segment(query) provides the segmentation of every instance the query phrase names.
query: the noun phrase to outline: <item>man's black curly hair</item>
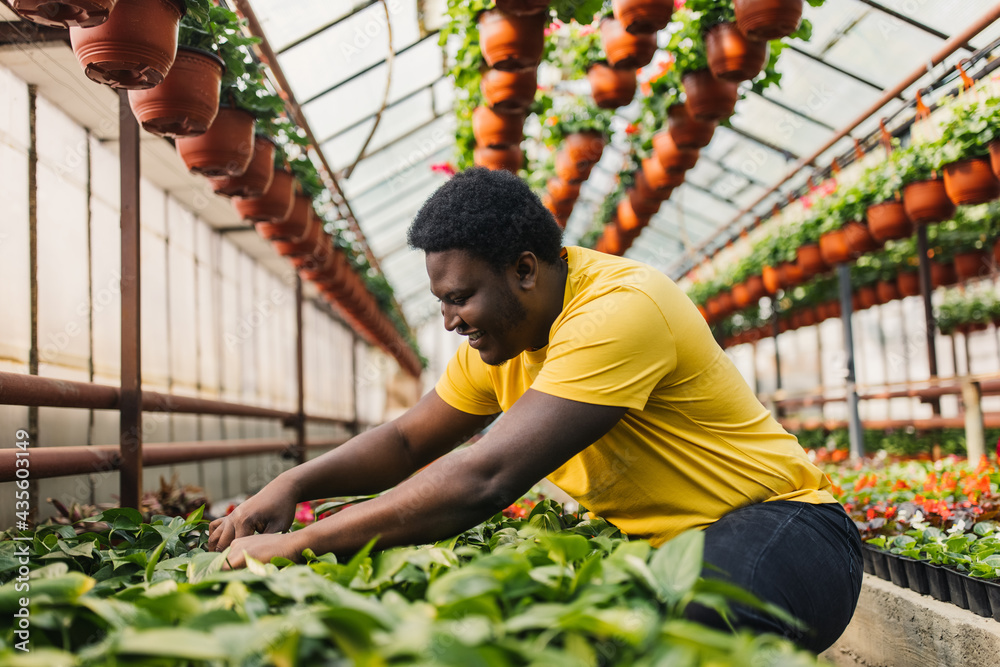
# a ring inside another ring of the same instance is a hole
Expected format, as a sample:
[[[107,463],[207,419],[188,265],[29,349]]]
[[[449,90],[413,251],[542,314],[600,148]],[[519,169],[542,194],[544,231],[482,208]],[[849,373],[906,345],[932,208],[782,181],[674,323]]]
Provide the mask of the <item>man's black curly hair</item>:
[[[551,214],[523,180],[509,172],[476,167],[457,174],[435,192],[421,207],[408,231],[408,242],[411,247],[430,253],[455,249],[465,250],[484,260],[499,273],[514,263],[521,252],[530,251],[543,261],[554,264],[559,261],[563,235]]]

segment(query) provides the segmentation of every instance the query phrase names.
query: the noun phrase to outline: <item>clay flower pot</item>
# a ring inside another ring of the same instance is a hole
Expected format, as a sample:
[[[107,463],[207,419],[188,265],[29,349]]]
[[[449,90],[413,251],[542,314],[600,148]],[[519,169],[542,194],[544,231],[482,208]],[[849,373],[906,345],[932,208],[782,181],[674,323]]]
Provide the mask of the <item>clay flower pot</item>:
[[[271,184],[261,196],[249,198],[233,198],[233,204],[239,214],[245,219],[257,222],[277,222],[285,220],[291,213],[294,202],[293,192],[294,188],[294,178],[290,172],[283,169],[274,171]]]
[[[12,0],[11,5],[16,12],[29,21],[43,25],[62,28],[79,27],[83,28],[96,26],[105,22],[114,8],[118,0],[64,0],[60,1],[46,0]]]
[[[571,184],[558,178],[550,178],[547,182],[547,193],[556,201],[565,201],[570,200],[575,201],[579,196],[580,188],[580,184]]]
[[[886,201],[866,208],[866,217],[869,230],[873,238],[878,241],[894,240],[909,237],[913,232],[912,225],[901,202],[895,201]]]
[[[672,171],[667,171],[656,157],[651,157],[643,160],[641,165],[644,176],[650,187],[654,190],[660,190],[677,187],[684,182],[684,172]]]
[[[249,112],[229,107],[220,107],[215,119],[207,131],[200,135],[191,137],[179,137],[176,141],[176,149],[190,171],[210,177],[227,176],[238,176],[244,173],[248,167],[253,156],[255,119]]]
[[[757,275],[748,277],[744,284],[750,294],[751,302],[756,303],[759,299],[765,295],[765,287],[761,276]]]
[[[311,199],[307,197],[297,196],[288,219],[297,218],[297,222],[301,223],[305,219],[306,225],[305,232],[300,236],[292,238],[276,238],[271,240],[272,245],[279,254],[285,257],[289,257],[301,264],[307,263],[310,257],[323,252],[324,243],[328,244],[330,240],[323,230],[323,222],[313,213]],[[257,223],[258,230],[268,223]]]
[[[562,148],[568,153],[568,157],[582,165],[595,164],[600,160],[605,143],[605,138],[600,132],[594,131],[572,133],[565,138]]]
[[[610,64],[616,68],[635,70],[648,64],[652,59],[657,47],[655,33],[645,34],[634,34],[626,31],[619,21],[610,17],[605,17],[600,24],[600,34],[605,53]]]
[[[812,243],[800,246],[797,250],[797,259],[798,265],[802,270],[803,274],[806,279],[826,271],[829,267],[823,258],[820,252],[820,247],[818,243]]]
[[[92,28],[70,27],[70,38],[73,50],[84,69],[86,76],[92,80],[115,88],[134,89],[150,88],[161,83],[173,64],[177,49],[178,26],[185,4],[169,0],[120,0],[106,21]]]
[[[752,295],[745,283],[740,283],[732,286],[732,296],[735,306],[739,309],[747,308],[752,302]]]
[[[479,18],[480,46],[484,60],[491,67],[504,71],[512,71],[536,68],[541,58],[544,47],[544,30],[547,17],[542,13],[527,15],[509,15],[497,9],[491,9],[480,14]]]
[[[626,252],[631,245],[633,239],[628,237],[621,232],[615,224],[609,224],[604,227],[603,234],[594,248],[607,254],[616,255],[620,256]]]
[[[762,280],[765,291],[768,295],[775,295],[783,286],[781,271],[777,267],[765,266],[762,269]]]
[[[303,195],[294,195],[292,207],[286,218],[280,219],[273,219],[269,218],[263,221],[259,221],[255,226],[258,234],[267,241],[288,240],[300,241],[304,240],[314,222],[311,197]]]
[[[734,111],[736,102],[738,98],[738,84],[718,79],[712,75],[711,71],[706,69],[687,73],[682,78],[682,84],[687,97],[686,104],[691,114],[696,120],[707,121],[717,121],[730,117]]]
[[[915,271],[901,271],[897,273],[896,284],[901,297],[914,296],[918,296],[921,294],[919,282],[919,273]]]
[[[668,129],[676,145],[680,148],[702,148],[709,144],[718,122],[698,120],[692,116],[686,104],[674,104],[668,111]]]
[[[952,163],[944,166],[944,185],[949,198],[957,205],[970,205],[986,203],[1000,197],[1000,182],[994,174],[989,161],[985,158],[972,158]]]
[[[662,203],[661,200],[654,198],[646,198],[641,195],[639,190],[633,187],[627,191],[627,195],[633,210],[636,214],[651,216],[657,213]]]
[[[858,299],[859,310],[867,309],[878,304],[878,295],[874,284],[857,287],[856,292]]]
[[[780,268],[781,274],[781,281],[784,286],[789,288],[794,287],[802,283],[805,279],[802,270],[796,262],[783,262]]]
[[[612,109],[628,105],[634,98],[637,85],[636,72],[632,69],[615,69],[604,63],[594,63],[589,68],[587,74],[595,102],[598,107]]]
[[[907,215],[914,224],[925,224],[949,220],[955,215],[956,207],[949,197],[946,191],[943,178],[913,182],[905,186],[902,191],[904,208]]]
[[[537,88],[537,70],[531,69],[510,72],[490,68],[482,75],[481,90],[487,104],[496,111],[502,113],[525,112],[533,102]]]
[[[955,269],[954,263],[950,261],[945,262],[933,261],[930,264],[930,275],[932,287],[940,287],[952,285],[958,282],[958,278]]]
[[[956,275],[959,281],[965,281],[989,274],[989,267],[987,254],[982,250],[974,250],[955,254],[953,258]]]
[[[588,178],[593,167],[592,163],[579,162],[571,157],[569,153],[563,149],[557,152],[555,159],[555,171],[557,178],[571,185],[578,185]]]
[[[803,10],[803,0],[735,0],[734,5],[736,20],[740,30],[751,40],[764,42],[785,37],[791,34],[797,29]]]
[[[1000,238],[994,244],[993,249],[993,253],[994,261],[1000,266]]]
[[[505,148],[478,147],[474,149],[474,161],[475,165],[485,167],[494,170],[498,170],[503,169],[515,174],[521,167],[523,160],[522,152],[519,146],[513,146]]]
[[[1000,179],[1000,140],[995,140],[988,145],[990,157],[991,167],[995,175]]]
[[[852,258],[856,258],[869,252],[876,250],[882,246],[872,235],[868,227],[864,222],[856,221],[852,221],[843,225],[846,240]]]
[[[270,185],[274,171],[274,158],[275,146],[271,139],[263,135],[257,134],[254,139],[253,155],[247,168],[241,176],[229,176],[213,177],[209,179],[215,192],[223,196],[248,198],[261,196]]]
[[[216,117],[219,108],[220,86],[224,63],[218,56],[204,50],[181,46],[169,73],[159,85],[149,89],[132,90],[128,92],[129,103],[135,116],[146,131],[159,136],[184,137],[201,135],[207,131]]]
[[[625,30],[634,34],[647,34],[654,33],[665,28],[669,22],[674,8],[674,0],[612,0],[613,17],[621,23]]]
[[[634,237],[639,235],[641,231],[649,222],[650,216],[636,212],[632,207],[630,200],[624,196],[619,202],[616,210],[617,224],[619,228],[623,233]]]
[[[661,131],[653,136],[652,141],[654,153],[656,157],[667,171],[685,171],[694,167],[698,159],[700,153],[698,149],[683,149],[678,147],[674,141],[669,131]]]
[[[712,26],[705,34],[704,41],[710,70],[716,78],[737,83],[754,78],[764,67],[767,57],[767,42],[750,41],[737,27],[734,23],[727,22]]]
[[[546,194],[542,198],[543,206],[551,212],[555,218],[569,218],[575,205],[575,200],[568,200],[556,201],[550,195]]]
[[[635,174],[634,187],[638,196],[643,199],[660,201],[661,202],[669,199],[674,186],[668,186],[657,188],[652,186],[646,176],[643,170],[639,169]]]
[[[519,145],[523,137],[523,124],[524,116],[520,113],[499,113],[485,106],[478,106],[472,114],[472,125],[477,145],[495,148]]]
[[[846,235],[842,228],[821,235],[819,240],[820,252],[822,258],[828,265],[833,266],[837,264],[847,262],[850,258],[850,251],[847,244]]]
[[[506,14],[519,16],[536,14],[546,9],[550,5],[550,0],[496,0],[495,4],[498,9]]]
[[[881,304],[896,300],[900,298],[900,293],[896,283],[885,280],[881,280],[876,285],[876,291],[879,303]]]

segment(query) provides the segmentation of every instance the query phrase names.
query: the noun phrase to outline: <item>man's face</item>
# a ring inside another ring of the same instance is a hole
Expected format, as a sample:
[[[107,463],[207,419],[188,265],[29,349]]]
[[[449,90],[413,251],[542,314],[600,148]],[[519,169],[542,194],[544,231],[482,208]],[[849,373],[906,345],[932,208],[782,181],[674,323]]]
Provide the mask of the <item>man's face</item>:
[[[446,329],[468,337],[470,346],[479,352],[484,362],[491,365],[500,365],[527,349],[527,327],[522,326],[529,315],[515,292],[517,284],[516,272],[512,267],[499,274],[484,261],[463,250],[449,250],[427,253],[426,263],[432,293],[439,298]]]

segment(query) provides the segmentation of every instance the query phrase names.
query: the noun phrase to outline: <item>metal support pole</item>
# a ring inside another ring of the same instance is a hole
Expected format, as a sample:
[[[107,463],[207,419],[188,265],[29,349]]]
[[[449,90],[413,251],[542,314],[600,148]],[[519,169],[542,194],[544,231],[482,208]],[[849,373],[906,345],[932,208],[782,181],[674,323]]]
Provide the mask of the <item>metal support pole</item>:
[[[296,460],[298,465],[306,462],[304,395],[303,334],[303,290],[301,277],[296,273],[295,287],[296,291],[295,315],[296,319],[296,367],[297,389],[297,412],[295,428],[296,432]]]
[[[929,372],[931,378],[937,378],[938,372],[936,349],[936,327],[931,300],[932,288],[930,278],[930,268],[928,254],[928,241],[926,225],[917,225],[917,253],[919,264],[919,281],[924,310],[925,330],[925,336],[927,345]],[[931,402],[934,415],[940,415],[940,401],[936,399]]]
[[[985,429],[981,401],[982,393],[980,383],[967,380],[962,381],[962,396],[965,412],[965,430],[968,462],[977,463],[985,454]]]
[[[38,284],[37,279],[38,267],[37,232],[37,153],[36,128],[37,84],[28,84],[28,109],[29,129],[27,186],[28,184],[29,268],[30,300],[30,332],[28,374],[37,377],[39,369],[38,325]],[[35,525],[37,521],[37,509],[39,505],[39,495],[38,484],[35,478],[31,476],[28,483],[28,513],[30,525]],[[37,407],[28,407],[27,427],[29,447],[39,446],[39,411]]]
[[[846,372],[846,389],[850,446],[851,457],[856,459],[864,456],[864,442],[859,413],[855,371],[852,317],[852,296],[849,267],[843,263],[837,265],[842,316]]]
[[[359,401],[358,391],[359,385],[358,371],[357,350],[358,336],[353,330],[350,330],[351,338],[352,398],[352,407],[353,415],[350,428],[352,436],[360,433],[360,422],[358,409]]]
[[[143,483],[142,474],[142,421],[140,309],[140,174],[139,127],[128,103],[127,91],[119,90],[119,128],[121,200],[121,329],[120,424],[120,452],[122,461],[120,471],[120,502],[122,507],[139,508]]]
[[[782,382],[780,362],[780,356],[778,346],[779,324],[778,300],[776,296],[771,298],[772,308],[772,330],[774,346],[775,373],[776,379],[775,392],[781,391],[782,386]],[[779,418],[784,415],[784,409],[780,404],[776,408],[776,413]]]

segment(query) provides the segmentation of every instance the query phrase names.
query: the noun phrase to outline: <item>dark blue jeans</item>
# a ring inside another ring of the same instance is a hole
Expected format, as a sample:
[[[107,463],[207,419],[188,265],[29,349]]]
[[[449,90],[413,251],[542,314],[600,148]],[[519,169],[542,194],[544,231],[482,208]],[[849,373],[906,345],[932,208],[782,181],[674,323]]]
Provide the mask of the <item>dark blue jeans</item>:
[[[863,572],[860,537],[857,529],[840,504],[814,504],[790,501],[774,501],[751,505],[732,511],[706,529],[704,577],[726,580],[754,593],[757,597],[780,606],[805,623],[808,629],[802,631],[791,628],[762,612],[735,605],[731,619],[735,627],[784,635],[803,647],[817,653],[826,649],[841,635],[853,615],[860,592]],[[688,618],[722,630],[728,627],[716,612],[701,605],[691,604],[685,613]]]

